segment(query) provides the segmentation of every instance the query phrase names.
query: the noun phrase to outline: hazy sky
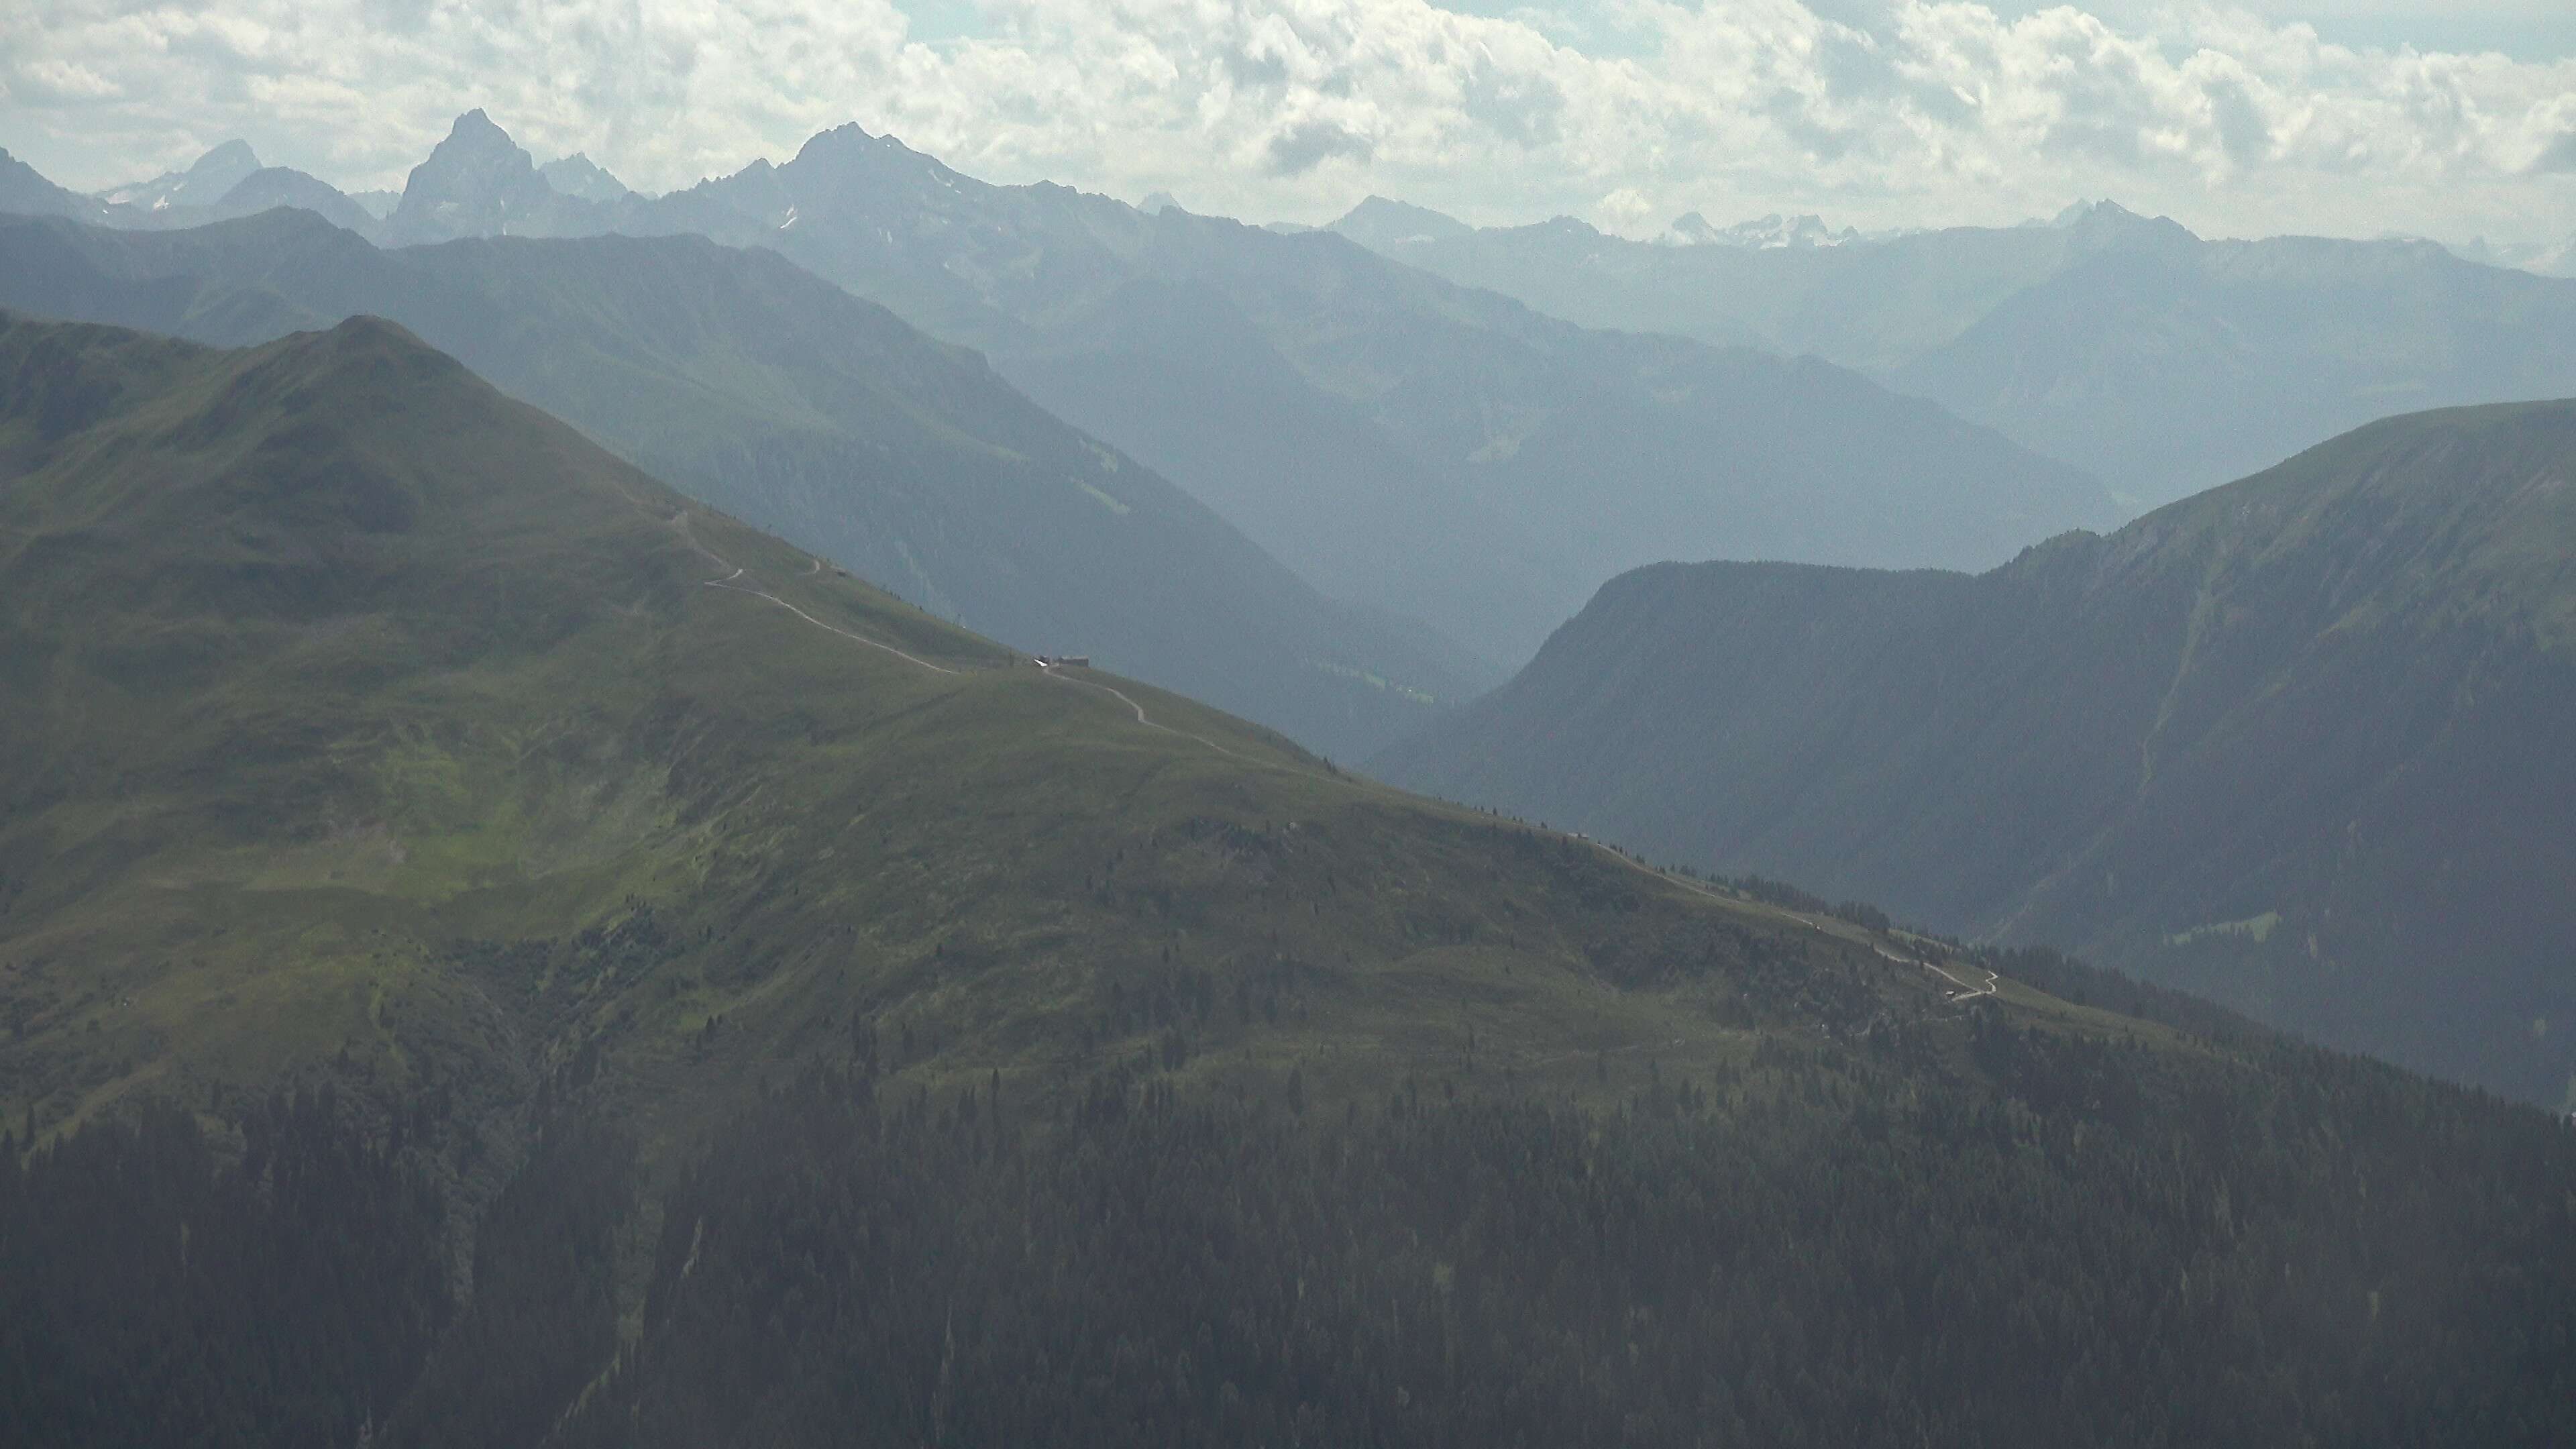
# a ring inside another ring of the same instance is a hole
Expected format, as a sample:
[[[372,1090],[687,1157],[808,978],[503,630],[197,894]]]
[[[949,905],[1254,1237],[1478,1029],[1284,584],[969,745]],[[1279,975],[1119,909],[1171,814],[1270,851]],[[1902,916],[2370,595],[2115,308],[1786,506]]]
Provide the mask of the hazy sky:
[[[1131,198],[1163,188],[1197,211],[1321,221],[1375,190],[1490,222],[1576,214],[1609,228],[1644,233],[1694,208],[1721,222],[1772,211],[1814,211],[1863,226],[2018,219],[2105,194],[2215,234],[2411,232],[2531,240],[2576,234],[2576,0],[2253,0],[2239,5],[2092,0],[2089,7],[1890,0],[1446,0],[485,0],[16,0],[0,9],[0,143],[66,184],[90,189],[150,174],[231,136],[350,189],[396,185],[460,110],[480,104],[542,159],[578,148],[647,190],[790,155],[812,131],[854,119],[996,181],[1052,179]]]

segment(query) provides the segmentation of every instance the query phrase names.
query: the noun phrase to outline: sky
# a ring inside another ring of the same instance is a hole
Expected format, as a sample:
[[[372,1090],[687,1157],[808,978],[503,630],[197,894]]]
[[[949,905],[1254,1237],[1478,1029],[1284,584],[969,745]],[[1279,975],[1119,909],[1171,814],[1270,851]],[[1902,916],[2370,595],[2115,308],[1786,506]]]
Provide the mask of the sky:
[[[2095,196],[2179,219],[2206,235],[2408,234],[2532,243],[2576,236],[2576,0],[2089,1],[2085,6],[1900,0],[734,0],[15,0],[0,9],[0,144],[65,185],[95,190],[181,165],[228,137],[350,190],[397,186],[460,111],[480,105],[541,159],[580,150],[641,189],[661,190],[791,154],[813,132],[854,120],[996,182],[1052,180],[1131,199],[1166,190],[1191,209],[1261,220],[1325,221],[1374,191],[1492,225],[1574,215],[1621,234],[1649,235],[1686,210],[1723,223],[1778,211],[1873,227],[2013,222]]]

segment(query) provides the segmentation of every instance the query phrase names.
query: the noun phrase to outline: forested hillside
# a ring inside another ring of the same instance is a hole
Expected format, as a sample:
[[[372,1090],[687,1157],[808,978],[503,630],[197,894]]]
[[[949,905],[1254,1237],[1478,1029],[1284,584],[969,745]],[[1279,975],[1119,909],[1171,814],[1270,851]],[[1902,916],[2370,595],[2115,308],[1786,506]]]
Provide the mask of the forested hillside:
[[[2157,512],[2108,537],[2068,535],[1986,575],[1887,574],[1734,563],[1658,567],[1614,581],[1515,681],[1447,729],[1382,761],[1388,777],[1460,799],[1491,803],[1708,867],[1759,872],[1870,900],[1943,930],[2065,945],[2332,1042],[2549,1103],[2563,1100],[2576,1068],[2576,981],[2565,968],[2576,841],[2564,827],[2576,782],[2557,724],[2576,704],[2576,403],[2434,412],[2377,423],[2255,477]]]

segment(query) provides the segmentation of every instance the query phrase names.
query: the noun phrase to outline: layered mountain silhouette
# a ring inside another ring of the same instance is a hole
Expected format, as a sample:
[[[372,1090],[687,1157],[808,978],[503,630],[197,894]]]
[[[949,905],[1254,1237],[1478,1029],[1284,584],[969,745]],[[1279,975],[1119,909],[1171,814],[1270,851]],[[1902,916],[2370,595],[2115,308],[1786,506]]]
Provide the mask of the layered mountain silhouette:
[[[58,186],[0,151],[0,214],[66,217],[98,225],[141,230],[182,229],[286,206],[311,211],[335,224],[375,237],[380,231],[376,215],[326,182],[293,168],[263,166],[247,143],[235,139],[211,149],[189,168],[85,198]]]
[[[1452,287],[1329,235],[1279,233],[1170,209],[1153,214],[1057,186],[987,186],[886,138],[847,126],[816,137],[787,165],[762,164],[656,201],[634,222],[772,246],[942,336],[980,347],[1040,401],[1170,473],[1330,592],[1428,622],[1499,659],[1523,656],[1600,576],[1653,558],[1730,553],[1849,562],[1984,563],[2064,526],[2108,523],[2118,511],[2094,482],[1832,366],[1571,327],[1496,296]]]
[[[2560,1102],[2576,1073],[2576,985],[2563,944],[2576,929],[2576,838],[2565,828],[2576,777],[2564,730],[2576,693],[2576,402],[2432,412],[2375,423],[2246,480],[2152,513],[2110,536],[2068,535],[1980,577],[1721,563],[1651,568],[1615,580],[1508,686],[1380,763],[1390,778],[1726,869],[1760,871],[1867,898],[1944,930],[2066,945],[2330,1041],[2539,1100]]]
[[[2158,504],[2217,484],[2399,409],[2562,396],[2576,389],[2576,283],[2466,261],[2427,241],[2203,240],[2169,219],[2141,217],[2107,201],[2078,204],[2046,226],[1948,229],[1819,245],[1661,245],[1607,236],[1576,220],[1480,230],[1412,221],[1391,229],[1373,198],[1334,228],[1392,257],[1586,325],[1660,330],[1830,359],[2000,431],[2018,443],[2082,466],[2140,504]]]
[[[2093,480],[1831,365],[1568,326],[1498,297],[1453,287],[1330,235],[1286,235],[1171,208],[1149,213],[1057,186],[992,187],[854,125],[818,135],[796,156],[654,199],[544,171],[482,112],[467,113],[418,169],[389,220],[371,227],[324,198],[323,208],[360,233],[398,243],[496,235],[689,234],[775,250],[944,339],[976,347],[1041,404],[1179,483],[1320,589],[1403,629],[1415,620],[1492,662],[1522,659],[1606,575],[1658,558],[1728,554],[1856,563],[1989,564],[2049,532],[2115,521],[2120,508]]]
[[[658,199],[550,183],[528,154],[476,111],[416,171],[384,234],[401,243],[461,236],[688,233],[777,250],[944,339],[977,347],[1040,402],[1184,485],[1329,594],[1394,617],[1421,619],[1494,660],[1521,658],[1608,572],[1671,554],[1734,552],[1853,562],[1987,563],[2064,526],[2108,523],[2117,508],[2090,480],[1834,368],[1569,328],[1502,300],[1444,285],[1328,236],[1286,236],[1168,207],[1150,213],[1057,186],[991,187],[856,126],[820,134],[787,164],[763,163]]]
[[[1033,652],[1076,653],[1218,702],[1347,759],[1380,746],[1494,677],[1455,646],[1328,601],[1199,503],[1135,462],[1047,416],[973,356],[926,339],[895,318],[767,252],[730,250],[693,237],[467,241],[387,252],[301,213],[283,211],[183,233],[119,233],[29,221],[0,226],[0,304],[240,344],[365,313],[388,316],[451,348],[508,391],[548,408],[699,499],[781,532],[853,571]]]

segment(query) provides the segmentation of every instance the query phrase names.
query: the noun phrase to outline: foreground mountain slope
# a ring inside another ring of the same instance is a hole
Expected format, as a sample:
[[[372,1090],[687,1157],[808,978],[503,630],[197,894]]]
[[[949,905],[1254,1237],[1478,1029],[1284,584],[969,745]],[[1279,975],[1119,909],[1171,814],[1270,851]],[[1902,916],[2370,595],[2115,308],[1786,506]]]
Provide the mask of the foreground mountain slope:
[[[807,555],[693,507],[384,322],[362,319],[233,354],[108,330],[13,321],[5,337],[7,663],[5,893],[13,1107],[54,1123],[132,1091],[255,1080],[346,1047],[356,1072],[504,1097],[589,1052],[661,1086],[844,1041],[851,1009],[919,1035],[953,1069],[1047,1075],[1117,1056],[1168,1026],[1169,993],[1238,992],[1341,1054],[1309,1075],[1377,1080],[1441,1038],[1429,1021],[1378,1017],[1397,1002],[1474,1001],[1491,1062],[1574,1075],[1583,1051],[1672,1034],[1676,1056],[1742,1039],[1716,1016],[1670,1021],[1671,993],[1783,991],[1768,1010],[1875,1015],[1880,992],[1819,971],[1879,961],[1865,946],[1770,909],[1700,896],[1590,847],[1422,804],[1340,775],[1271,735],[1141,686],[1048,671],[835,576]],[[1938,1003],[1945,978],[1877,969],[1894,1010]],[[1245,1020],[1195,1045],[1263,1059],[1272,1034]],[[1726,962],[1770,961],[1750,978],[1700,976]]]
[[[1031,650],[1083,654],[1265,721],[1322,750],[1353,757],[1387,742],[1494,677],[1456,647],[1330,603],[1189,495],[1036,408],[972,356],[942,346],[767,252],[731,251],[694,238],[470,241],[385,252],[301,213],[282,212],[178,234],[121,234],[28,223],[0,225],[0,304],[240,344],[366,312],[391,317],[458,355],[504,388],[567,419],[656,475],[962,622]]]
[[[1518,678],[1447,729],[1384,760],[1389,777],[1460,798],[1498,803],[1684,859],[1791,876],[1967,933],[2063,942],[2330,1040],[2541,1100],[2559,1101],[2576,1069],[2576,980],[2563,968],[2576,846],[2563,826],[2576,786],[2560,727],[2576,694],[2576,403],[2435,412],[2376,423],[2255,477],[2154,513],[2107,538],[2066,536],[1980,578],[1716,564],[1646,570],[1613,582]]]
[[[1513,228],[1435,227],[1382,206],[1357,208],[1333,229],[1396,259],[1586,325],[1666,329],[1720,344],[1746,342],[1850,366],[2046,454],[2081,466],[2143,504],[2162,503],[2230,479],[2396,409],[2559,397],[2576,390],[2576,284],[2461,260],[2429,242],[2273,238],[2259,241],[2203,240],[2169,219],[2140,217],[2106,201],[2075,207],[2054,225],[1950,229],[1800,248],[1654,244],[1608,236],[1570,218]]]
[[[1040,670],[673,494],[386,323],[365,319],[228,354],[113,329],[0,320],[0,847],[0,1414],[39,1441],[289,1445],[1362,1441],[1569,1442],[1614,1416],[1644,1443],[2552,1443],[2568,1430],[2576,1139],[2542,1115],[2288,1044],[2041,954],[1987,957],[1659,875],[1586,843],[1351,781],[1257,729],[1111,676]],[[2017,975],[2146,1010],[2132,1018],[2037,992]]]

